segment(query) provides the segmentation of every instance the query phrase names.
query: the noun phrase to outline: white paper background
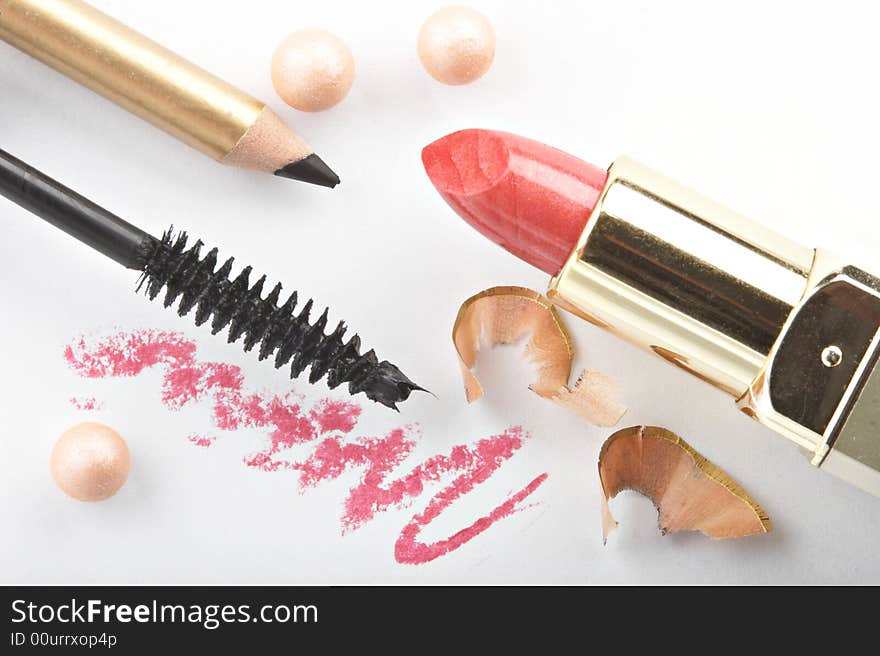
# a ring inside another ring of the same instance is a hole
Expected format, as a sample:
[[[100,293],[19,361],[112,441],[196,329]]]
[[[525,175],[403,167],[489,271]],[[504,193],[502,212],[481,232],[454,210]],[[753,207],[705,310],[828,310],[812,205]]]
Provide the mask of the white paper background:
[[[438,488],[434,486],[409,509],[383,512],[360,530],[341,536],[338,516],[358,471],[299,495],[292,474],[267,474],[243,467],[241,457],[265,444],[265,431],[226,432],[209,450],[190,445],[185,435],[209,429],[209,410],[202,405],[172,415],[160,404],[158,370],[127,380],[81,380],[65,367],[62,347],[81,332],[150,327],[181,331],[198,342],[199,358],[243,365],[249,388],[286,389],[285,376],[132,293],[134,276],[7,202],[0,202],[0,336],[0,477],[2,481],[0,578],[4,582],[501,583],[880,582],[877,530],[880,502],[812,468],[794,446],[735,411],[731,398],[576,319],[567,321],[578,348],[578,365],[601,369],[625,381],[631,409],[623,424],[656,423],[678,432],[747,487],[773,517],[775,533],[739,541],[713,542],[697,534],[659,536],[650,502],[629,492],[612,505],[622,525],[607,547],[602,547],[595,457],[608,430],[588,427],[525,390],[528,372],[511,348],[483,355],[479,369],[489,393],[471,408],[464,401],[449,329],[460,303],[473,292],[500,283],[543,289],[547,278],[478,236],[440,201],[422,171],[419,148],[439,136],[463,127],[494,127],[532,136],[603,165],[625,152],[810,245],[830,246],[878,270],[877,183],[880,102],[876,88],[876,11],[865,3],[741,2],[477,2],[498,31],[497,61],[484,79],[469,87],[443,87],[424,74],[415,55],[415,34],[435,2],[230,2],[95,0],[96,5],[272,104],[340,174],[344,183],[333,192],[221,167],[5,45],[0,45],[0,146],[156,234],[172,222],[332,308],[378,350],[438,395],[416,395],[397,416],[377,406],[366,407],[357,434],[378,434],[405,422],[420,422],[424,434],[400,474],[428,457],[521,423],[534,437],[484,485],[454,505],[421,536],[438,540],[469,524],[543,471],[550,477],[528,501],[540,503],[500,522],[459,550],[423,566],[396,564],[392,548],[400,530]],[[343,36],[355,53],[358,79],[344,104],[322,115],[301,115],[277,100],[267,74],[272,50],[286,31],[320,25]],[[62,495],[47,475],[50,446],[65,428],[88,417],[108,423],[125,435],[132,452],[131,478],[116,498],[101,504],[79,504]],[[101,413],[79,413],[67,402],[70,396],[95,396],[107,402]],[[296,387],[315,400],[328,391],[301,383]]]

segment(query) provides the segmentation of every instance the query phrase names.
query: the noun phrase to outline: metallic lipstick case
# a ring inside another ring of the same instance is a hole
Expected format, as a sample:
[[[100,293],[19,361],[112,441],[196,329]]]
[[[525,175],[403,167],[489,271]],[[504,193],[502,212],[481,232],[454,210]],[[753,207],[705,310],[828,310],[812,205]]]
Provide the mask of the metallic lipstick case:
[[[732,395],[742,411],[808,450],[812,463],[880,497],[880,330],[880,279],[821,250],[807,249],[738,215],[625,157],[612,164],[607,182],[577,246],[558,275],[551,280],[548,296],[558,305],[647,349]]]

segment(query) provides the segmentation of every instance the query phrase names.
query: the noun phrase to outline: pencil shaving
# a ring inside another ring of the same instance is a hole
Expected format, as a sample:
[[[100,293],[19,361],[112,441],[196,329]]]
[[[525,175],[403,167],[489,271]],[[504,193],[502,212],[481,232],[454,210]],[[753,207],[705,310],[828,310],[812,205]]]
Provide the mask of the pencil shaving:
[[[623,395],[622,385],[617,381],[599,371],[583,370],[580,375],[574,387],[562,386],[552,400],[560,406],[572,412],[589,422],[601,427],[608,427],[616,425],[628,409],[622,401]]]
[[[471,404],[483,396],[483,388],[473,371],[482,340],[486,341],[490,347],[515,342],[529,335],[525,350],[527,359],[538,367],[538,377],[529,387],[533,392],[573,412],[585,420],[600,426],[614,425],[627,409],[621,402],[622,388],[616,381],[598,372],[583,370],[574,388],[567,386],[574,354],[571,340],[555,308],[542,294],[525,288],[512,286],[500,286],[485,290],[466,300],[460,308],[453,329],[453,339],[461,368],[467,401]]]
[[[608,501],[624,490],[634,490],[651,499],[658,511],[659,528],[663,534],[689,530],[697,530],[714,539],[732,538],[770,532],[772,525],[765,511],[727,474],[696,451],[680,437],[662,427],[636,426],[617,431],[606,440],[600,452],[598,468],[602,489],[603,543],[618,524],[609,510]]]

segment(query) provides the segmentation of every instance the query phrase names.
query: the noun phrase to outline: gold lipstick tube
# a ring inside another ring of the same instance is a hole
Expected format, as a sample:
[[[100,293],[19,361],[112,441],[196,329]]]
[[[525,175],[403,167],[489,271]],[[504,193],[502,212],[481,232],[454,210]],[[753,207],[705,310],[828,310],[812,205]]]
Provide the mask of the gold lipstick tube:
[[[629,159],[621,157],[610,168],[607,182],[577,246],[560,272],[551,281],[549,295],[556,304],[647,349],[732,395],[744,412],[808,450],[812,463],[880,497],[880,373],[876,372],[880,345],[880,279],[823,252],[805,248],[724,208]]]

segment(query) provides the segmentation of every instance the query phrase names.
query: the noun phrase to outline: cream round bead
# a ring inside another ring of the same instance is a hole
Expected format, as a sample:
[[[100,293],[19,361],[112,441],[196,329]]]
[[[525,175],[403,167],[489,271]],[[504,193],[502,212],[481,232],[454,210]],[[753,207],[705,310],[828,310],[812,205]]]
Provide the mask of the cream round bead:
[[[353,55],[346,43],[336,35],[321,29],[304,29],[292,33],[285,37],[275,50],[271,64],[271,76],[274,88],[284,102],[298,110],[309,112],[323,111],[336,105],[346,97],[354,81],[355,67]]]
[[[496,42],[494,30],[488,20],[481,14],[472,8],[457,5],[442,8],[429,17],[422,26],[418,38],[418,54],[424,68],[433,78],[446,85],[461,85],[470,83],[482,77],[489,69],[494,59]]]
[[[50,469],[52,477],[60,489],[75,499],[88,502],[105,500],[114,495],[126,481],[130,467],[130,454],[126,443],[116,431],[103,424],[87,422],[74,426],[63,433],[53,447],[50,458]]]

